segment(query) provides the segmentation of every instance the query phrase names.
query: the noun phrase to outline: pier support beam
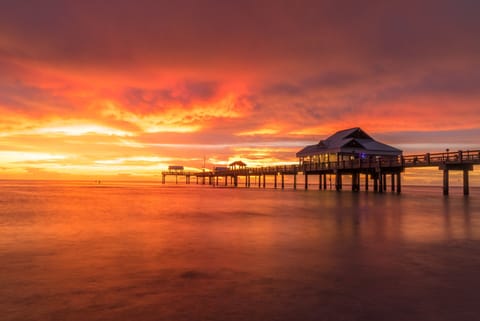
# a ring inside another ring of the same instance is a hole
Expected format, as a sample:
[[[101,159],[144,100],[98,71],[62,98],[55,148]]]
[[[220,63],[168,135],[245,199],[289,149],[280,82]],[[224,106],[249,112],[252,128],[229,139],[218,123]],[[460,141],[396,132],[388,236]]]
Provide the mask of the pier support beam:
[[[284,179],[284,173],[282,173],[281,176],[281,188],[284,189],[285,188]]]
[[[277,186],[277,173],[275,173],[274,176],[274,187],[276,190]]]
[[[360,173],[356,172],[355,172],[353,173],[352,174],[352,191],[359,191],[360,189]]]
[[[384,174],[380,173],[378,175],[378,192],[383,193],[383,175]]]
[[[473,169],[473,165],[471,164],[444,164],[439,167],[440,170],[443,170],[443,195],[449,195],[449,172],[450,170],[454,170],[463,171],[463,194],[465,195],[469,195],[469,182],[468,171],[472,171]]]
[[[391,175],[391,192],[394,192],[395,190],[395,175],[393,172]]]
[[[234,187],[238,187],[238,176],[236,175],[233,176]]]
[[[365,191],[368,191],[369,189],[369,180],[368,182],[369,178],[369,174],[367,172],[365,175]]]
[[[263,177],[263,188],[266,188],[266,174],[264,174]]]
[[[337,191],[340,191],[342,188],[342,174],[339,172],[337,172],[335,176],[335,187]]]
[[[327,188],[327,178],[326,174],[323,174],[323,189],[326,190]]]
[[[297,187],[297,185],[296,187],[297,183],[297,176],[295,173],[293,176],[293,187],[295,191]]]
[[[308,190],[308,174],[304,172],[305,184],[305,190]]]
[[[443,195],[448,195],[449,193],[449,171],[448,169],[444,169],[443,174]]]
[[[469,178],[468,169],[464,169],[463,172],[463,194],[465,195],[469,195]]]
[[[397,194],[400,194],[401,192],[401,174],[399,171],[396,175],[397,177],[397,181],[396,188]]]
[[[324,175],[320,174],[319,175],[319,190],[323,189],[322,188],[322,176]]]

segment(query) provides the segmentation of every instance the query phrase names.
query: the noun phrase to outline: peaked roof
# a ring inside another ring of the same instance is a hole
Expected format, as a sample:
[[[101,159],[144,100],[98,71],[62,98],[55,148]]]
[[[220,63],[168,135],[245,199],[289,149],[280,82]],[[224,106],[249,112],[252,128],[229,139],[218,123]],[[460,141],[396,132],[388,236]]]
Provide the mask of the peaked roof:
[[[246,167],[246,164],[243,162],[239,160],[240,161],[235,161],[229,164],[229,166],[235,166],[242,167]]]
[[[317,144],[307,146],[296,154],[297,157],[302,157],[316,155],[323,153],[337,153],[341,152],[346,153],[364,153],[368,155],[377,155],[394,156],[399,155],[403,152],[396,148],[376,141],[369,135],[359,127],[356,127],[339,131],[326,139],[321,141]]]

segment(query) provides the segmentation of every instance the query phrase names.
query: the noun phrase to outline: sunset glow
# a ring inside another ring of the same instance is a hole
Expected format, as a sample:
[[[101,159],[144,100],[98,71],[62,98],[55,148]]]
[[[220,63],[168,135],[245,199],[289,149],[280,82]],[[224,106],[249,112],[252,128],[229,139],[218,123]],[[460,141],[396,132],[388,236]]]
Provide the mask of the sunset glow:
[[[29,2],[3,1],[0,9],[0,178],[157,178],[168,165],[182,165],[192,169],[201,169],[205,157],[207,169],[240,159],[253,166],[296,162],[295,153],[306,145],[315,143],[340,129],[359,126],[381,141],[398,147],[407,153],[480,148],[480,65],[479,24],[474,2],[460,6],[453,2],[424,1],[414,4],[401,1],[342,3],[342,10],[327,1],[243,3],[216,1],[189,4],[158,1],[117,1],[63,1]]]

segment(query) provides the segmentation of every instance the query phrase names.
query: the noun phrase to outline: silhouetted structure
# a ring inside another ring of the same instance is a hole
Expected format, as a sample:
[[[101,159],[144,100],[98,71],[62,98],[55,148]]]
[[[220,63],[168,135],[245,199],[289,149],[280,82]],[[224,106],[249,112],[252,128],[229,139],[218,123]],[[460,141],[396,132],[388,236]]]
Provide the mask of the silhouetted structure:
[[[402,154],[401,150],[379,142],[375,140],[360,128],[357,127],[336,132],[335,134],[321,141],[317,144],[307,146],[296,154],[299,159],[300,166],[306,163],[324,163],[357,159],[371,159],[376,160],[380,158],[387,159],[395,159]]]
[[[233,170],[245,169],[247,165],[244,162],[240,161],[235,161],[230,164],[229,163],[229,167],[232,171]]]
[[[175,176],[176,182],[178,185],[178,176],[185,176],[185,180],[186,184],[190,184],[190,177],[196,174],[192,172],[188,172],[184,170],[184,166],[176,165],[171,165],[169,166],[168,167],[168,171],[166,171],[162,172],[162,183],[165,184],[166,178],[168,176]]]
[[[352,190],[356,191],[360,190],[360,174],[365,175],[365,185],[367,190],[369,177],[373,179],[374,191],[382,191],[386,189],[386,177],[389,173],[392,177],[391,185],[393,190],[395,187],[394,176],[397,175],[397,192],[401,191],[400,173],[404,169],[396,166],[385,167],[381,169],[375,165],[380,161],[395,161],[402,155],[402,151],[391,146],[378,142],[360,128],[358,127],[339,131],[326,139],[321,141],[317,144],[307,146],[296,154],[299,159],[299,166],[308,170],[304,171],[306,188],[308,188],[308,174],[316,174],[320,175],[319,179],[326,185],[326,174],[335,174],[335,186],[337,190],[342,190],[342,175],[352,175]],[[368,163],[368,167],[360,166],[354,166],[354,163]],[[352,166],[344,166],[350,162]],[[333,167],[329,164],[336,164]]]
[[[182,171],[184,170],[184,166],[174,165],[170,165],[169,167],[168,165],[168,170],[171,171]]]
[[[342,190],[342,185],[343,176],[351,176],[352,191],[359,191],[361,187],[360,178],[364,175],[364,190],[368,191],[370,187],[368,182],[373,181],[373,191],[382,193],[387,191],[387,179],[390,175],[390,187],[391,191],[401,192],[401,174],[406,168],[417,167],[437,167],[443,171],[443,195],[449,195],[449,171],[456,170],[463,170],[463,195],[469,195],[469,171],[473,170],[473,164],[480,164],[480,150],[434,153],[403,156],[401,150],[374,140],[360,128],[357,127],[340,131],[314,145],[308,145],[296,154],[299,159],[299,163],[295,165],[269,166],[249,168],[245,163],[238,161],[231,163],[228,168],[222,167],[209,172],[186,173],[189,183],[189,176],[194,175],[201,178],[204,185],[206,177],[210,185],[219,185],[219,178],[223,178],[226,187],[230,177],[230,184],[237,187],[239,177],[245,177],[245,187],[251,187],[251,177],[258,178],[258,187],[266,188],[266,176],[273,176],[274,188],[277,188],[277,179],[281,178],[281,189],[285,188],[284,178],[286,174],[293,176],[293,188],[297,189],[297,174],[303,173],[305,190],[309,188],[308,178],[313,175],[318,175],[319,179],[318,189],[332,188],[332,175],[334,179],[334,186],[337,191]],[[163,172],[163,184],[165,175],[176,175],[171,172]]]

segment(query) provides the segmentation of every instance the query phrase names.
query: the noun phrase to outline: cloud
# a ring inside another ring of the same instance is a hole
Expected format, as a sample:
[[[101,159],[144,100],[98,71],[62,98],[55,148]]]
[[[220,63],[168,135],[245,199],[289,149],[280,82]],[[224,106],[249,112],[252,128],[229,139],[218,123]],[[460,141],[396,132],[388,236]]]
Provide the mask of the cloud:
[[[3,151],[75,155],[66,159],[54,160],[59,167],[48,170],[80,171],[92,166],[97,171],[110,171],[97,162],[123,159],[131,166],[137,157],[150,157],[194,164],[206,154],[214,161],[225,161],[237,156],[259,164],[261,157],[271,162],[294,161],[295,149],[319,140],[342,128],[360,126],[373,135],[377,134],[392,142],[418,150],[446,142],[452,147],[474,142],[469,135],[475,135],[479,123],[480,43],[477,39],[480,22],[477,15],[480,5],[474,1],[428,0],[414,3],[402,1],[240,1],[126,1],[5,1],[0,3],[0,130],[0,145]],[[139,173],[140,166],[129,172]],[[279,150],[283,146],[290,151]]]

